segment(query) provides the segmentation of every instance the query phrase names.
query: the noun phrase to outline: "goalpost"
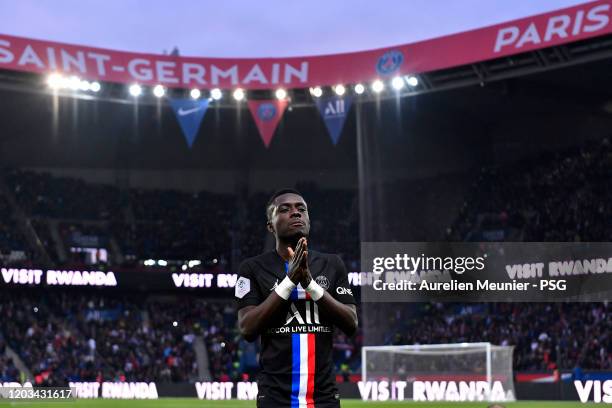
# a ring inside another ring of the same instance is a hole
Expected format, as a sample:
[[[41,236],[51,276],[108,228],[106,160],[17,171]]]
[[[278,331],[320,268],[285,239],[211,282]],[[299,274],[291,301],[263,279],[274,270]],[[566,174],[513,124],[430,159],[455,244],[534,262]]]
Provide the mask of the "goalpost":
[[[362,351],[362,381],[385,381],[389,383],[400,382],[405,387],[407,394],[416,400],[444,400],[459,401],[463,400],[514,401],[515,397],[512,366],[513,354],[513,346],[496,346],[489,343],[455,343],[451,344],[376,346],[363,346]]]

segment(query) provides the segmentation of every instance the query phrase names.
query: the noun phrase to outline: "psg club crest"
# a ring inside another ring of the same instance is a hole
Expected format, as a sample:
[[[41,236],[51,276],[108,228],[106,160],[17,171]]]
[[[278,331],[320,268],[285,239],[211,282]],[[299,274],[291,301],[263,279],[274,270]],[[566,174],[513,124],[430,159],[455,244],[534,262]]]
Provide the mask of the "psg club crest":
[[[383,75],[388,75],[393,73],[399,69],[404,60],[404,56],[402,52],[397,50],[393,50],[387,52],[380,57],[377,63],[376,68],[378,74]]]
[[[272,104],[268,103],[266,104],[262,104],[258,109],[258,113],[257,111],[258,116],[263,122],[267,122],[272,120],[276,115],[277,109],[276,111],[276,107]]]
[[[321,286],[322,288],[326,290],[329,289],[330,284],[328,279],[324,276],[322,275],[315,277],[315,282]]]

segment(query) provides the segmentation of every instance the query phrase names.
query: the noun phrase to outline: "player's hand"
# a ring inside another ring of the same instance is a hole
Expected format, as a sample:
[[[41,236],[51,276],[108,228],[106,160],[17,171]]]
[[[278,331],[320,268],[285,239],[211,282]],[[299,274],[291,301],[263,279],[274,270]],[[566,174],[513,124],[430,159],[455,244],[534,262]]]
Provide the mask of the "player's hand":
[[[305,249],[306,238],[301,238],[298,242],[294,251],[289,246],[288,250],[291,260],[289,261],[288,276],[296,285],[304,279],[304,271],[302,266]]]
[[[307,241],[305,238],[304,245],[304,250],[300,266],[303,272],[302,273],[302,278],[300,281],[301,284],[304,289],[308,287],[308,286],[312,280],[312,278],[308,265],[308,256]]]

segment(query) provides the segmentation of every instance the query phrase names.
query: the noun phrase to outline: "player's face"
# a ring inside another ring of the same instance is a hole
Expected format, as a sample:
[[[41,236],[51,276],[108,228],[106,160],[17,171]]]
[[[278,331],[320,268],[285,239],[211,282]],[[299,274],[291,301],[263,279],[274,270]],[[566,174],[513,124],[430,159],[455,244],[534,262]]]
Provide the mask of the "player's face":
[[[310,228],[310,222],[306,203],[301,196],[292,193],[288,193],[280,196],[275,199],[275,207],[270,222],[274,232],[278,238],[288,240],[308,236]]]

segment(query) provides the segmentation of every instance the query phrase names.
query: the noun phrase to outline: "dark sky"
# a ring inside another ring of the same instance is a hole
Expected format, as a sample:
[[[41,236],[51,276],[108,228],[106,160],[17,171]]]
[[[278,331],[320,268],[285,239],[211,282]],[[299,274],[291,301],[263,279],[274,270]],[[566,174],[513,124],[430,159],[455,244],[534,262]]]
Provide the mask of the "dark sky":
[[[587,2],[583,0],[324,0],[231,0],[223,1],[197,0],[62,0],[0,0],[1,34],[5,34],[94,46],[119,50],[161,53],[178,46],[182,55],[217,57],[257,57],[314,55],[363,50],[412,42],[481,27]]]

